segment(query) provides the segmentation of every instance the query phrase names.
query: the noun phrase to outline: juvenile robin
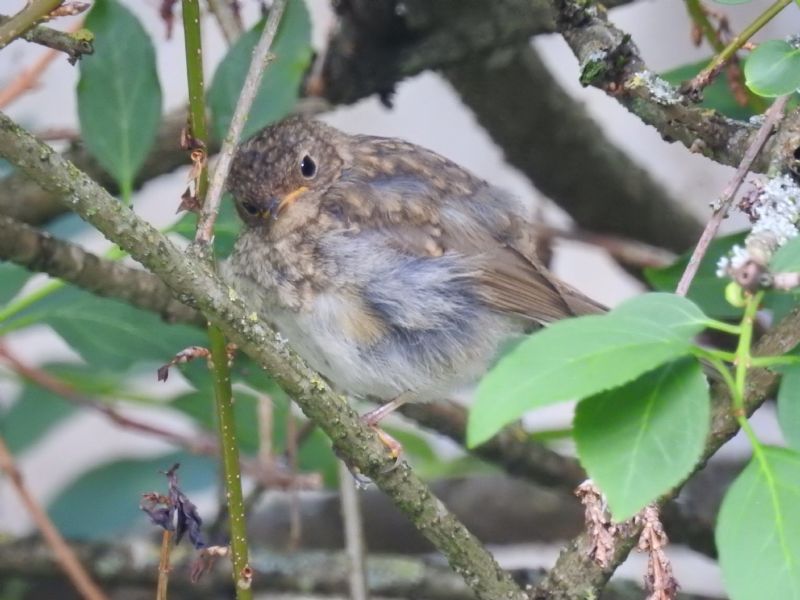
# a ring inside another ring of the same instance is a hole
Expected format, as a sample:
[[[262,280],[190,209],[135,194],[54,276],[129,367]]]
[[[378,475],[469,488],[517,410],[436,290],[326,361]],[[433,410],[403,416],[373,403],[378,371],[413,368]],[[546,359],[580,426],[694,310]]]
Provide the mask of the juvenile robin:
[[[385,403],[363,417],[371,426],[405,402],[443,399],[459,388],[479,380],[506,342],[558,319],[603,311],[603,307],[554,277],[535,257],[531,208],[432,151],[398,139],[346,134],[318,121],[295,117],[265,128],[238,148],[227,183],[244,226],[225,269],[225,276],[277,327],[297,352],[341,391],[357,397],[371,397]]]

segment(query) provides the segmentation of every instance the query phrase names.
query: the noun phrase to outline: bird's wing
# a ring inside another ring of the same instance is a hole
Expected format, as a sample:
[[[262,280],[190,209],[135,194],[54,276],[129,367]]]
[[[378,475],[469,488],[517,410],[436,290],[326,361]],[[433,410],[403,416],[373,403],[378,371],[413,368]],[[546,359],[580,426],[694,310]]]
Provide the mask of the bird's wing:
[[[547,323],[570,316],[603,312],[605,308],[559,280],[543,266],[525,241],[530,235],[528,230],[531,226],[515,200],[471,176],[450,162],[448,168],[455,168],[463,177],[457,184],[455,193],[430,188],[429,181],[408,173],[382,178],[344,177],[327,197],[327,202],[350,204],[346,211],[360,230],[384,236],[385,243],[413,257],[426,257],[434,261],[457,254],[467,259],[474,292],[491,308],[500,312],[512,314],[540,323]]]

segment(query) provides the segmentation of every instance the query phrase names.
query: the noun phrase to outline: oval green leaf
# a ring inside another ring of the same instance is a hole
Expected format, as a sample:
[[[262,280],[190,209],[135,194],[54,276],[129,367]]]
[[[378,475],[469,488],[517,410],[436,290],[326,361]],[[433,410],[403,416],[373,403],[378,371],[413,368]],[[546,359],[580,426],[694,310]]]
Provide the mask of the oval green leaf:
[[[662,323],[649,321],[639,316],[630,317],[611,313],[603,316],[589,316],[560,321],[529,337],[501,359],[479,384],[475,402],[470,411],[467,433],[468,446],[473,447],[487,440],[505,425],[517,419],[530,409],[560,402],[580,399],[623,384],[664,363],[688,354],[692,346],[685,326],[675,330]]]
[[[582,400],[577,407],[574,422],[574,435],[580,460],[589,475],[598,485],[607,499],[615,521],[627,519],[684,479],[700,459],[710,422],[710,401],[708,383],[698,362],[692,358],[685,358],[662,366],[621,387]]]
[[[141,361],[167,362],[175,353],[188,346],[201,345],[206,341],[201,331],[186,325],[167,325],[159,316],[112,299],[102,298],[72,287],[64,287],[16,315],[7,322],[11,328],[35,323],[49,325],[76,351],[89,363],[96,367],[102,366],[112,369],[126,369],[136,362]]]
[[[610,312],[612,317],[621,316],[643,320],[661,325],[674,331],[679,335],[689,337],[694,336],[708,326],[709,320],[700,308],[689,299],[672,293],[655,292],[640,295],[625,301]]]
[[[732,600],[773,599],[800,600],[800,494],[800,454],[794,451],[773,447],[761,447],[759,456],[755,456],[729,489],[723,501],[718,518],[716,532],[716,545],[719,551],[719,560],[727,590]]]
[[[782,377],[777,398],[778,410],[778,419],[781,430],[787,443],[797,450],[800,450],[800,365],[795,364],[781,368]]]
[[[268,124],[288,115],[299,97],[300,86],[312,55],[310,38],[311,32],[311,22],[304,0],[289,0],[271,51],[275,58],[265,72],[257,95],[242,134],[243,140]],[[252,54],[264,26],[264,20],[240,38],[228,52],[215,72],[208,95],[208,103],[211,109],[213,130],[218,139],[225,138],[250,63]]]
[[[777,97],[793,92],[800,87],[800,49],[795,48],[787,42],[782,40],[769,40],[759,45],[748,57],[744,65],[745,83],[754,93],[767,97]]]
[[[162,97],[156,69],[155,53],[150,38],[135,16],[116,0],[96,0],[86,19],[85,26],[94,33],[94,53],[80,60],[80,78],[77,89],[78,109],[82,138],[88,149],[97,160],[116,180],[124,197],[132,190],[134,178],[144,161],[154,142],[160,122]]]

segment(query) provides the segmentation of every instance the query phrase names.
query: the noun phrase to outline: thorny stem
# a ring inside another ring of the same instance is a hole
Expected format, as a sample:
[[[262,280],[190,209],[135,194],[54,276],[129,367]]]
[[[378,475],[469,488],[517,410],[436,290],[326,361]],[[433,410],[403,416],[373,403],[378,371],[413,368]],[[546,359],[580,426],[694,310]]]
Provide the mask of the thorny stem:
[[[253,52],[249,68],[226,136],[222,144],[206,198],[203,203],[195,241],[195,247],[201,255],[208,254],[208,247],[213,237],[213,230],[220,204],[225,183],[235,151],[250,110],[258,91],[263,74],[272,57],[269,51],[277,33],[280,22],[286,6],[286,0],[276,0],[273,4],[261,36]]]
[[[30,0],[26,7],[6,21],[0,24],[0,50],[4,47],[33,27],[39,21],[55,9],[62,4],[63,0]]]
[[[722,191],[718,203],[697,244],[676,289],[678,295],[685,296],[710,245],[733,202],[735,195],[745,178],[757,156],[771,134],[775,126],[783,116],[783,112],[789,96],[781,96],[771,105],[765,114],[764,120],[752,143],[747,150],[734,176]]]
[[[23,481],[23,477],[17,469],[12,456],[1,435],[0,437],[0,472],[5,473],[46,542],[51,549],[57,561],[78,592],[87,600],[107,600],[106,596],[92,579],[41,506],[34,498]]]
[[[243,498],[240,461],[226,340],[221,330],[214,325],[209,324],[208,329],[211,353],[211,364],[226,494],[230,527],[233,577],[237,600],[252,600],[252,571],[249,565],[249,551],[246,533],[245,507]],[[205,118],[202,47],[199,0],[183,0],[182,8],[185,42],[187,75],[189,95],[189,119],[192,136],[208,148],[208,134]],[[201,203],[207,187],[207,171],[204,165],[197,179],[196,193]]]
[[[751,37],[763,27],[788,5],[793,0],[777,0],[743,30],[720,52],[716,56],[709,65],[705,68],[693,79],[690,87],[695,90],[701,90],[707,85],[714,76]]]

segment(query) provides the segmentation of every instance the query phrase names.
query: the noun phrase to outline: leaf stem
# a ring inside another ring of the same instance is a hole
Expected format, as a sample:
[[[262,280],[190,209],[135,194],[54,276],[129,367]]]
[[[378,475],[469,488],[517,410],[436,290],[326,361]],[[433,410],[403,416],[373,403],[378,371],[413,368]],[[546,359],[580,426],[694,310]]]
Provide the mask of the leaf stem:
[[[732,398],[734,409],[738,417],[744,409],[744,403],[747,372],[750,367],[751,359],[751,349],[753,338],[753,328],[758,307],[763,296],[763,291],[755,294],[748,294],[743,317],[741,323],[742,330],[735,354],[735,390]]]
[[[713,319],[709,319],[707,323],[708,327],[716,330],[735,335],[740,335],[741,331],[741,326],[737,324],[733,324]]]
[[[715,75],[748,40],[771,20],[793,0],[777,0],[744,29],[721,51],[717,55],[706,68],[703,69],[692,81],[691,88],[697,90],[703,89]]]

